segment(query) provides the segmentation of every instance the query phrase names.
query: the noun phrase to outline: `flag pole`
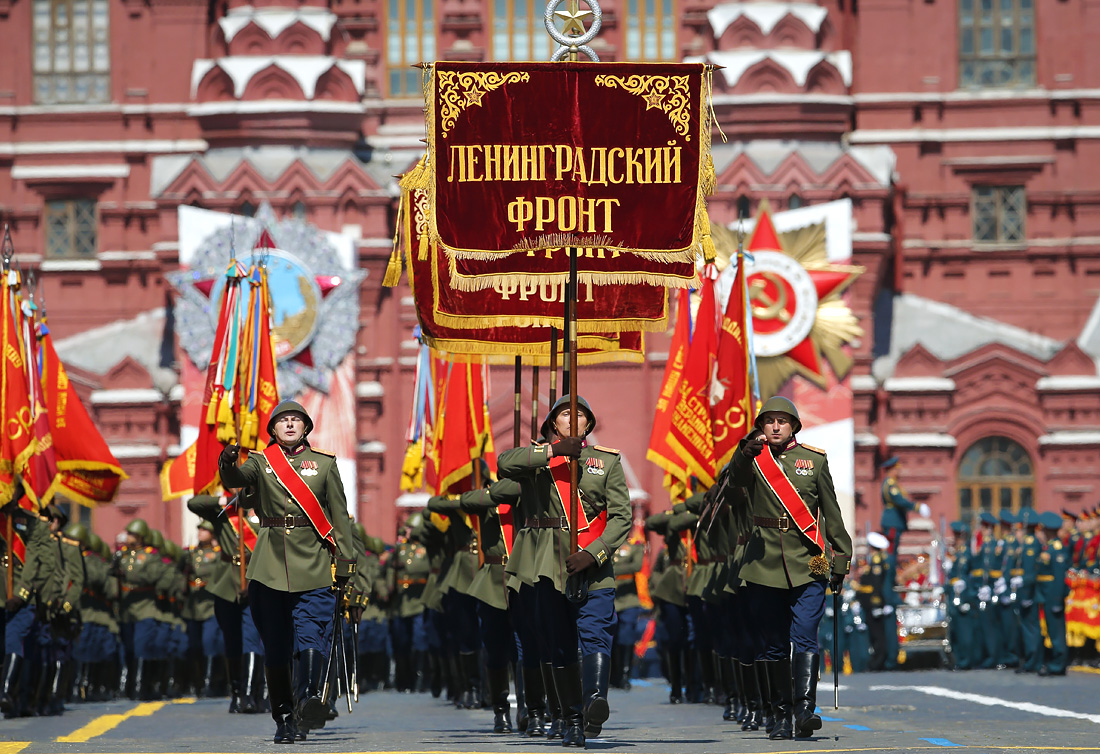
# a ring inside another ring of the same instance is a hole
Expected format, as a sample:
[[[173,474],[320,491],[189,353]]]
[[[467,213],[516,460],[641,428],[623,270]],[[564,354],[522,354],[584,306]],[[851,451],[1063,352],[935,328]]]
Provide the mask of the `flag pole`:
[[[6,528],[7,557],[6,582],[6,594],[9,599],[13,596],[14,582],[14,530],[13,526],[14,516],[12,512],[7,515]],[[8,294],[9,290],[7,277],[14,252],[11,238],[9,225],[5,224],[2,245],[0,249],[0,256],[2,256],[2,273],[5,277],[2,281],[3,300],[0,305],[9,306]],[[0,389],[0,411],[5,417],[6,390]],[[8,338],[7,327],[8,317],[3,316],[4,329],[2,342],[6,343]],[[14,487],[12,497],[14,499]],[[4,501],[5,505],[10,501]]]
[[[550,331],[549,377],[549,403],[552,408],[557,398],[557,363],[558,333],[557,328],[551,326]]]
[[[531,435],[532,441],[537,440],[539,436],[539,367],[537,363],[532,363],[532,386],[531,417]]]
[[[566,325],[569,355],[569,376],[568,380],[570,423],[570,435],[575,438],[578,434],[577,417],[578,396],[577,391],[577,313],[576,309],[577,287],[577,260],[579,249],[571,246],[568,250],[569,256],[569,275],[566,293]],[[577,458],[570,458],[569,464],[570,478],[570,508],[569,512],[570,554],[578,551],[578,538],[577,523],[579,519],[579,466]]]

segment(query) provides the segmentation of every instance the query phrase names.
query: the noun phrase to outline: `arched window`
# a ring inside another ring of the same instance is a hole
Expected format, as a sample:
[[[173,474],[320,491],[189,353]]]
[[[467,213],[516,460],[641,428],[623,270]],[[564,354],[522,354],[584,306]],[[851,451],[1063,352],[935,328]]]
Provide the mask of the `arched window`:
[[[1001,436],[990,436],[977,441],[963,455],[958,468],[957,481],[960,519],[968,521],[979,512],[985,511],[996,514],[1002,509],[1017,510],[1022,506],[1033,506],[1035,481],[1032,461],[1024,448],[1011,439]]]

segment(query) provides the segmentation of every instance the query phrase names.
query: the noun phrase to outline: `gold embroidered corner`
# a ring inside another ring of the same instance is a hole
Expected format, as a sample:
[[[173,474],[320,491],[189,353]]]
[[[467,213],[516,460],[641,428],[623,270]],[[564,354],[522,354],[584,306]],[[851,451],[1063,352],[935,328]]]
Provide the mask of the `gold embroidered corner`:
[[[526,72],[512,72],[505,74],[491,71],[487,72],[437,71],[440,131],[444,139],[463,111],[472,105],[481,106],[481,100],[484,95],[509,83],[530,81],[530,74]]]
[[[627,77],[611,75],[599,75],[594,78],[595,85],[613,88],[618,87],[645,100],[647,110],[656,108],[666,113],[676,132],[687,140],[691,140],[690,127],[691,121],[689,76],[652,76],[632,75]]]

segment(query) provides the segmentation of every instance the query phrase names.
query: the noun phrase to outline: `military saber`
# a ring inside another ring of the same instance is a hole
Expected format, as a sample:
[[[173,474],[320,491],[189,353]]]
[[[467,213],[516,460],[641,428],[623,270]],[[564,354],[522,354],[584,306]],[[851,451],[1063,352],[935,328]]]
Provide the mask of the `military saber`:
[[[353,711],[352,700],[352,695],[344,631],[345,615],[340,615],[338,620],[339,640],[339,649],[341,658],[343,685],[349,714]]]
[[[337,635],[336,628],[341,606],[343,589],[338,586],[336,592],[336,601],[333,618],[333,635],[330,647],[329,655],[326,661],[324,685],[322,689],[322,701],[326,704],[328,703],[333,661],[333,656],[336,650],[336,645]]]
[[[839,587],[834,587],[833,592],[833,638],[832,663],[834,686],[834,710],[839,710],[839,675],[838,652],[839,614],[840,610],[839,603]]]
[[[359,621],[357,620],[352,622],[353,660],[353,690],[355,703],[359,703],[359,684],[358,680],[359,672],[358,664],[359,650]]]

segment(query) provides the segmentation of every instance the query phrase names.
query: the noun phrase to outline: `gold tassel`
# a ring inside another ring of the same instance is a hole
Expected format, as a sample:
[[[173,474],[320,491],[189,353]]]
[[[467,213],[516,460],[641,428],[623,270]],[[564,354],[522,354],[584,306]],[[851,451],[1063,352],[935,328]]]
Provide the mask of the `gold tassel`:
[[[709,231],[702,236],[702,251],[705,262],[712,263],[716,258],[716,248]]]
[[[426,231],[420,235],[418,249],[418,261],[426,261],[428,258],[428,249],[429,243],[428,238],[428,234]]]
[[[207,412],[205,419],[205,423],[208,425],[213,425],[217,423],[219,401],[212,399],[208,405]]]
[[[234,419],[232,409],[228,395],[223,395],[219,403],[217,411],[217,438],[219,442],[227,443],[236,441],[236,437]]]
[[[428,190],[431,185],[431,176],[427,164],[427,154],[425,154],[412,169],[401,178],[399,185],[403,191]]]
[[[399,242],[403,216],[406,210],[408,192],[402,191],[399,203],[392,249],[383,280],[383,286],[392,288],[399,284],[401,273],[401,248]]]

